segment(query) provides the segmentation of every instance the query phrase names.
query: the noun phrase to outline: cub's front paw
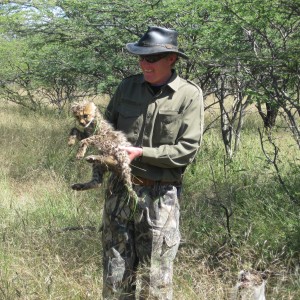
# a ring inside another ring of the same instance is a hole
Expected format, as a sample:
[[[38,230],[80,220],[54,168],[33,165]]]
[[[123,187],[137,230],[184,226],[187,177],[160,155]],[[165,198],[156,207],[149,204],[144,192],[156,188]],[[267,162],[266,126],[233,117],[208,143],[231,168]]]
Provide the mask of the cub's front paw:
[[[76,136],[70,136],[68,140],[68,146],[73,146],[75,144],[76,140]]]
[[[84,155],[84,154],[81,153],[77,153],[76,158],[77,159],[79,159],[77,160],[83,159]]]

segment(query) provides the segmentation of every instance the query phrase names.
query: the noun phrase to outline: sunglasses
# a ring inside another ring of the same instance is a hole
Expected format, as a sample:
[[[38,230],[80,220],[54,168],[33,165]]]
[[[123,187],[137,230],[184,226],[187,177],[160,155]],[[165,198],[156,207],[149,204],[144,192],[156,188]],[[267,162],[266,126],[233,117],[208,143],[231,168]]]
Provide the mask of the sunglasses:
[[[139,60],[140,62],[145,61],[149,63],[153,63],[157,62],[163,58],[164,58],[169,54],[167,53],[162,53],[164,54],[148,55],[144,55],[139,57]]]

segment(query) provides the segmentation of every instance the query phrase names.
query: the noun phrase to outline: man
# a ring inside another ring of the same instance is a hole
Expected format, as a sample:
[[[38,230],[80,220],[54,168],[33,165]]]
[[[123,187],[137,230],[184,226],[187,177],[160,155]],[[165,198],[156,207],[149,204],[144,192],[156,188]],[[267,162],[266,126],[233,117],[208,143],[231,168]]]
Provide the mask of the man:
[[[179,77],[173,68],[179,57],[186,58],[188,57],[177,49],[177,31],[159,27],[149,27],[147,31],[137,43],[130,43],[125,46],[129,52],[139,57],[139,63],[142,73],[122,80],[107,108],[106,117],[117,129],[123,131],[133,146],[125,148],[131,160],[133,187],[139,198],[137,205],[130,205],[123,184],[111,178],[105,203],[103,217],[103,264],[104,270],[103,293],[104,299],[137,299],[136,287],[137,271],[140,284],[139,299],[172,299],[172,285],[173,263],[180,242],[179,221],[179,206],[178,199],[180,192],[185,168],[194,158],[200,145],[203,126],[203,99],[201,90],[198,86]]]

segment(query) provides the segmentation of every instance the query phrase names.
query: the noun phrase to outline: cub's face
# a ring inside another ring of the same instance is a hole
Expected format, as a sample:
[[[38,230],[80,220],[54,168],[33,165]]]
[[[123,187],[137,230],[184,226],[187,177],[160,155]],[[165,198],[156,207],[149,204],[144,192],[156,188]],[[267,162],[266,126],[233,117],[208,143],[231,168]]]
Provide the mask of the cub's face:
[[[84,127],[88,127],[95,118],[96,114],[96,107],[94,103],[85,103],[87,104],[79,105],[75,105],[72,107],[72,111],[76,119],[80,125]]]

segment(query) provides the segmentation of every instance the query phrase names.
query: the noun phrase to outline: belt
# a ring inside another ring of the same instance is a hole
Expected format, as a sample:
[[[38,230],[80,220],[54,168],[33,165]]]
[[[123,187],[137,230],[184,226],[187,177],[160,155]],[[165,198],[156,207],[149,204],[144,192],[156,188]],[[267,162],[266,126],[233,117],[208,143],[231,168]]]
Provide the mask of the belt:
[[[167,181],[156,181],[140,177],[132,176],[132,184],[135,185],[146,186],[163,185],[168,185],[181,186],[181,183],[178,181],[169,182]]]

